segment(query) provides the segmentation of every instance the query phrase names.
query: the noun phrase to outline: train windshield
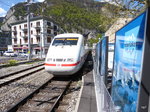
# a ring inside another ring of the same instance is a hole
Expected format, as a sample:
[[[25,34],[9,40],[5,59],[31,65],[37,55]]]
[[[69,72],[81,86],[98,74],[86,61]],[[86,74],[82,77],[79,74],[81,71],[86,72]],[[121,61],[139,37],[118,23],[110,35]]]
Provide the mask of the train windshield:
[[[73,37],[71,38],[55,38],[55,39],[52,44],[53,46],[66,45],[77,45],[78,39],[77,37]]]

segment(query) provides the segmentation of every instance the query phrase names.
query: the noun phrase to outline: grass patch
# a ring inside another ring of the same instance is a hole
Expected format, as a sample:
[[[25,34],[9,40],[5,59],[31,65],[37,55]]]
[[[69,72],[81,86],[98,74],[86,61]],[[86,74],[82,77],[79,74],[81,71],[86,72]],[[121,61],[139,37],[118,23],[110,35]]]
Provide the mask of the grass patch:
[[[8,66],[13,66],[17,65],[18,61],[16,60],[9,60],[8,62]]]
[[[27,64],[32,64],[36,62],[26,62],[28,63],[24,63]]]

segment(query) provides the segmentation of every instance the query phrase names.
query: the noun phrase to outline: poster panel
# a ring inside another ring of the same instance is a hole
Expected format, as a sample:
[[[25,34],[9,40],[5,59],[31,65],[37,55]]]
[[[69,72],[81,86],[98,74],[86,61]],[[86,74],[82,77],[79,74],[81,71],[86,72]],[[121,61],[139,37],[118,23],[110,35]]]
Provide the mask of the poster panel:
[[[145,25],[146,11],[122,28],[116,32],[115,54],[114,57],[114,63],[112,87],[111,95],[115,105],[120,108],[121,111],[124,112],[136,112],[137,105],[138,101],[138,92],[140,80],[142,63],[143,46],[144,38]]]
[[[111,71],[112,71],[113,67],[113,63],[114,55],[114,43],[108,43],[108,70]]]
[[[101,65],[100,67],[101,60],[101,56],[100,58],[101,52],[101,42],[98,42],[96,46],[96,54],[95,54],[97,62],[96,60],[96,68],[95,66],[96,70],[96,73],[99,74],[100,74]]]
[[[108,61],[108,37],[104,37],[104,39],[103,37],[101,41],[102,47],[101,54],[100,58],[101,56],[101,68],[100,73],[102,76],[107,75],[107,71],[108,67],[107,68],[108,64],[107,65]]]

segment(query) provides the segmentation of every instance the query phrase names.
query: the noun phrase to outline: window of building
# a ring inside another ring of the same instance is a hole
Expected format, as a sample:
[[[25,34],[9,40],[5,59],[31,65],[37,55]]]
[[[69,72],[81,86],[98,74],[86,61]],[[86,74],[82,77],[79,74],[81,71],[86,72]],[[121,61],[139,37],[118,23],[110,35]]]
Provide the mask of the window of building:
[[[20,30],[21,29],[21,25],[19,25]]]
[[[20,31],[20,35],[21,37],[21,33]]]
[[[40,43],[40,38],[37,38],[37,43]]]
[[[24,28],[27,28],[27,24],[24,24]]]
[[[31,23],[31,28],[33,25],[33,23]]]
[[[47,26],[51,26],[51,22],[47,22]]]
[[[20,46],[22,43],[21,38],[20,40]]]
[[[36,32],[38,34],[40,34],[40,29],[37,29]]]
[[[26,30],[24,33],[24,35],[27,35],[28,34]]]
[[[17,39],[15,39],[14,42],[14,44],[17,44]]]
[[[31,34],[33,34],[33,31],[31,29]]]
[[[57,32],[54,32],[55,37],[57,34]]]
[[[16,31],[16,26],[14,26],[14,31]]]
[[[49,29],[47,29],[47,33],[50,34],[51,34],[51,30]]]
[[[54,31],[57,31],[57,27],[58,26],[54,25]]]
[[[40,26],[40,22],[36,22],[36,25],[37,27]]]
[[[51,37],[47,37],[47,43],[50,43],[51,41]]]
[[[18,35],[17,34],[17,32],[13,32],[14,36]]]
[[[28,39],[23,40],[26,42],[24,43],[28,43]]]
[[[33,44],[33,38],[31,38],[31,44]]]

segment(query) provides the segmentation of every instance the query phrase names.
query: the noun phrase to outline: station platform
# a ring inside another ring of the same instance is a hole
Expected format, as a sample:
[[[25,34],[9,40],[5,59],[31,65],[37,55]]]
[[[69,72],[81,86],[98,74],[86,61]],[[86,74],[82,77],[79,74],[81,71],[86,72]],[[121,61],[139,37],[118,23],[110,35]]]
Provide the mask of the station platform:
[[[83,83],[81,93],[80,98],[77,109],[76,108],[76,112],[97,112],[96,96],[95,91],[93,76],[93,71],[90,72],[84,76],[83,77]]]

